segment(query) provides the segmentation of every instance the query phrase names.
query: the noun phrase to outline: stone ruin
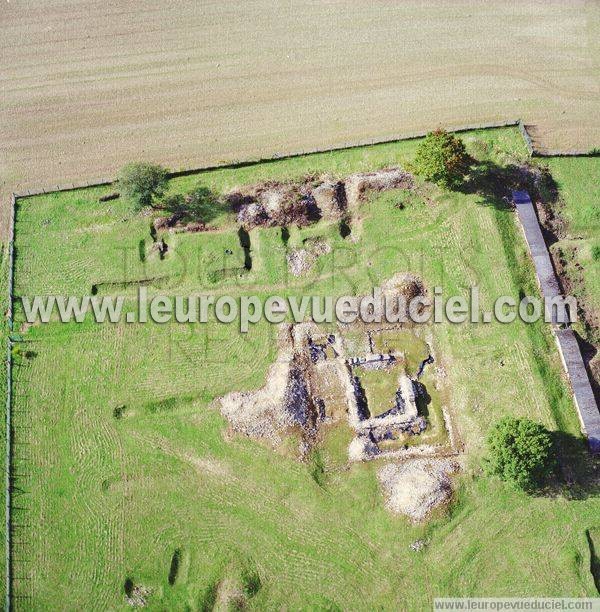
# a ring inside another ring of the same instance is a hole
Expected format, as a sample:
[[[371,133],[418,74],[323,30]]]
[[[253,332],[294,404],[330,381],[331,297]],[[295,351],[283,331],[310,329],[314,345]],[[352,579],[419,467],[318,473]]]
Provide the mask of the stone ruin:
[[[412,175],[399,168],[388,168],[376,172],[358,173],[349,176],[344,180],[338,181],[325,177],[319,180],[310,179],[296,183],[271,181],[252,186],[237,188],[226,197],[236,215],[238,223],[249,229],[259,226],[284,226],[293,224],[304,226],[319,220],[340,221],[349,210],[353,212],[368,192],[381,191],[396,188],[411,188],[413,184]]]
[[[375,369],[390,367],[399,357],[394,354],[372,354],[359,357],[346,357],[341,334],[323,334],[313,322],[295,325],[283,324],[279,331],[279,352],[276,362],[270,367],[265,386],[257,391],[231,393],[220,399],[221,412],[228,421],[232,430],[266,442],[276,449],[293,430],[300,433],[299,457],[304,459],[317,440],[320,427],[347,419],[355,434],[348,447],[348,457],[351,462],[389,459],[376,471],[386,507],[390,512],[403,514],[416,522],[424,520],[434,508],[449,501],[452,491],[450,475],[459,468],[453,460],[427,452],[436,448],[424,445],[418,447],[422,452],[415,455],[404,450],[381,451],[380,444],[399,432],[418,437],[425,429],[427,423],[418,410],[417,401],[420,385],[400,369],[394,405],[388,411],[372,417],[352,369],[358,368]],[[332,397],[325,389],[332,383],[336,387]],[[431,360],[431,356],[421,364],[420,372]],[[344,408],[337,411],[331,407],[337,403]]]
[[[270,367],[265,386],[257,391],[230,393],[221,399],[221,412],[228,420],[232,429],[254,438],[264,439],[275,447],[281,443],[286,432],[294,428],[301,432],[306,443],[310,443],[316,434],[320,424],[333,422],[340,417],[327,408],[330,402],[341,404],[348,422],[357,434],[348,448],[349,459],[353,461],[369,460],[381,454],[378,444],[383,441],[393,439],[398,432],[417,436],[426,429],[426,420],[418,413],[417,398],[420,386],[400,368],[392,407],[381,415],[372,416],[358,378],[354,373],[355,368],[375,369],[394,363],[398,357],[392,354],[369,355],[364,357],[346,357],[342,338],[336,334],[323,334],[313,322],[293,325],[281,325],[279,333],[279,350],[277,361]],[[323,388],[332,385],[336,390],[334,399],[323,400]]]
[[[385,440],[393,440],[397,433],[407,433],[413,435],[418,435],[426,429],[426,421],[418,412],[417,401],[416,382],[409,377],[405,371],[401,371],[398,377],[393,407],[379,415],[371,416],[365,395],[362,389],[359,378],[353,372],[353,368],[377,369],[395,363],[396,357],[392,354],[378,354],[365,357],[351,358],[346,361],[349,371],[350,384],[352,388],[352,394],[348,394],[348,419],[357,434],[349,446],[349,458],[354,461],[368,460],[378,456],[381,452],[378,444]]]

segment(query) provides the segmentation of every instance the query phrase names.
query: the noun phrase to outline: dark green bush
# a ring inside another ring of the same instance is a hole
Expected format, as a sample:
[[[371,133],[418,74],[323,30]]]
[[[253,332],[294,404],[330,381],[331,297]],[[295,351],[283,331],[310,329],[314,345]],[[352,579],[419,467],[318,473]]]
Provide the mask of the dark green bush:
[[[556,462],[551,434],[540,424],[525,418],[504,417],[492,428],[487,439],[488,453],[485,466],[487,472],[498,476],[503,480],[511,483],[526,491],[530,491],[542,485],[544,481],[556,467]]]
[[[468,171],[471,163],[471,159],[467,152],[463,141],[441,129],[430,132],[418,146],[414,165],[417,173],[427,179],[449,189],[460,185]]]
[[[135,162],[125,165],[120,171],[118,177],[119,187],[124,196],[131,200],[137,209],[147,206],[152,205],[155,199],[161,197],[164,193],[167,187],[168,181],[168,171],[161,166],[143,162]]]

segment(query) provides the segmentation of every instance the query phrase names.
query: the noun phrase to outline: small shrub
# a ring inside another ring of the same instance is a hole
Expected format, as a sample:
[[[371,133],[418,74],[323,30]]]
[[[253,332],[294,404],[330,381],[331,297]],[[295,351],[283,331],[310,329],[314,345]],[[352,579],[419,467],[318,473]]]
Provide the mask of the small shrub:
[[[197,184],[187,195],[187,211],[190,217],[194,220],[200,221],[211,220],[215,215],[219,207],[219,198],[209,188],[201,184]]]
[[[418,146],[414,165],[416,172],[426,179],[447,188],[459,186],[469,169],[472,160],[467,153],[463,141],[441,129],[429,133],[423,141]]]
[[[122,193],[134,203],[135,207],[139,209],[152,204],[156,198],[161,197],[165,192],[168,182],[167,170],[161,166],[142,162],[126,164],[120,171],[118,177],[118,182]]]
[[[595,261],[600,261],[600,245],[596,245],[592,247],[592,259]]]
[[[222,204],[218,196],[207,187],[201,184],[198,184],[186,194],[173,194],[165,198],[160,204],[160,208],[166,212],[176,216],[180,220],[196,222],[208,222],[214,218],[222,209]]]
[[[167,197],[160,203],[160,209],[172,215],[175,215],[180,218],[185,214],[186,210],[186,205],[184,197],[182,194],[172,194]]]
[[[524,490],[530,491],[540,486],[555,468],[556,462],[551,434],[540,424],[525,418],[503,417],[492,429],[487,439],[488,455],[486,462],[486,471],[490,474],[497,475],[503,480],[511,483]]]

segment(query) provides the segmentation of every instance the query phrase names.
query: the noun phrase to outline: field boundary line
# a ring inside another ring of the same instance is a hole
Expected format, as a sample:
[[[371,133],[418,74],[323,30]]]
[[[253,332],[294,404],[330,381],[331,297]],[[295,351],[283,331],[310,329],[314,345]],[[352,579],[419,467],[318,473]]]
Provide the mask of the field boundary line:
[[[535,151],[533,145],[532,140],[528,132],[524,123],[520,119],[517,124],[522,137],[530,155],[534,157]]]
[[[365,147],[419,139],[425,137],[428,131],[405,135],[363,140],[332,147],[310,149],[284,154],[275,154],[269,157],[261,158],[250,158],[246,160],[226,162],[219,164],[215,164],[182,168],[168,172],[168,178],[173,178],[208,172],[221,169],[233,169],[321,153],[327,153]],[[27,189],[14,194],[17,199],[21,198],[88,188],[106,186],[116,182],[116,177],[112,178],[103,177],[83,182]],[[447,131],[457,133],[479,130],[497,129],[507,127],[518,127],[521,120],[514,119],[505,121],[449,127]]]
[[[424,131],[418,133],[374,139],[361,140],[332,147],[316,148],[281,154],[276,153],[269,157],[250,158],[240,161],[230,161],[217,164],[187,167],[181,167],[168,173],[168,178],[173,178],[192,175],[222,169],[232,169],[322,153],[327,153],[365,147],[419,139],[425,137],[428,132]],[[588,151],[578,150],[540,150],[535,148],[527,126],[520,118],[503,121],[447,127],[447,132],[458,133],[479,130],[499,129],[506,127],[518,127],[530,156],[535,157],[592,157],[598,155],[598,149],[593,149]],[[41,195],[110,185],[116,182],[116,177],[104,177],[76,183],[68,183],[28,189],[14,193],[15,198],[22,198]]]
[[[600,155],[600,148],[593,148],[589,150],[565,150],[543,149],[536,149],[530,134],[528,130],[528,126],[521,120],[518,121],[518,126],[527,148],[532,157],[539,157],[543,158],[548,157],[595,157]]]
[[[590,451],[594,454],[600,453],[600,414],[575,333],[568,322],[563,328],[556,319],[556,313],[552,313],[551,329],[555,338],[562,363],[571,387],[574,402],[582,430],[587,438]],[[535,269],[537,281],[545,300],[562,295],[559,283],[543,235],[535,208],[527,191],[513,191],[513,199],[520,224],[524,234]]]
[[[11,538],[12,522],[12,448],[13,444],[12,433],[12,370],[13,362],[12,353],[13,343],[11,338],[13,330],[13,305],[14,283],[14,261],[15,257],[14,246],[16,203],[16,195],[12,192],[11,198],[8,253],[9,257],[8,284],[8,294],[7,323],[8,324],[6,374],[7,379],[6,386],[5,426],[6,430],[5,439],[5,603],[4,608],[6,612],[10,612],[12,601],[12,542]]]

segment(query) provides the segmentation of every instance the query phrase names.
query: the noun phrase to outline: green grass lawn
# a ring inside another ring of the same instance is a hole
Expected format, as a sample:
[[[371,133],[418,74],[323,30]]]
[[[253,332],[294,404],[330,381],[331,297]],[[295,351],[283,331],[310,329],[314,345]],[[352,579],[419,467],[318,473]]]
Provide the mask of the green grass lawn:
[[[14,372],[15,466],[15,581],[16,609],[126,609],[125,581],[151,588],[148,610],[209,610],[221,585],[229,580],[247,590],[250,609],[428,609],[434,596],[595,596],[586,531],[600,526],[600,505],[590,489],[577,419],[562,375],[554,341],[545,325],[436,325],[424,330],[434,344],[437,366],[444,367],[449,405],[463,447],[454,503],[425,525],[415,526],[385,511],[375,473],[381,462],[346,465],[343,455],[349,437],[347,429],[330,430],[318,459],[322,475],[314,478],[314,465],[278,455],[258,442],[227,434],[227,424],[211,402],[228,391],[259,388],[276,353],[274,329],[266,323],[257,324],[244,336],[233,325],[83,324],[22,327],[23,340],[35,356],[21,359]],[[139,257],[139,241],[149,241],[149,217],[132,213],[121,199],[101,204],[96,199],[109,188],[39,196],[19,201],[16,232],[16,294],[87,294],[94,283],[113,293],[114,283],[158,277],[149,292],[282,295],[365,293],[400,271],[419,274],[429,288],[439,283],[450,296],[478,283],[485,308],[498,296],[535,290],[532,268],[513,212],[485,204],[478,196],[429,189],[425,195],[407,197],[397,190],[372,196],[362,209],[362,229],[359,241],[342,240],[336,227],[323,224],[291,232],[290,245],[310,236],[322,236],[334,247],[305,279],[287,275],[284,248],[278,228],[252,230],[253,270],[239,278],[216,278],[213,273],[240,259],[240,248],[231,219],[221,211],[214,221],[221,231],[167,236],[170,251],[165,259]],[[577,480],[570,493],[558,484],[550,495],[529,496],[483,475],[480,467],[486,431],[503,415],[528,416],[562,433],[561,459]],[[216,191],[269,179],[299,178],[309,173],[343,175],[411,161],[417,142],[409,141],[214,171],[171,181],[171,192],[185,191],[199,181]],[[502,162],[523,149],[516,129],[466,133],[466,143]],[[422,553],[412,552],[408,545],[419,537],[429,541]]]
[[[548,165],[558,187],[560,198],[555,208],[567,223],[565,237],[553,246],[553,251],[564,257],[566,273],[573,281],[572,293],[583,302],[597,323],[600,318],[600,156],[587,158],[556,158],[548,160]],[[582,335],[595,344],[600,344],[600,337],[597,325],[582,329]]]
[[[365,392],[369,409],[370,417],[378,416],[393,408],[395,404],[396,392],[399,388],[398,377],[402,371],[397,364],[386,369],[376,370],[370,370],[360,367],[353,368],[353,374],[358,377]]]
[[[0,373],[0,401],[1,405],[0,432],[1,439],[6,442],[6,403],[7,381],[6,346],[8,330],[8,318],[2,318],[1,327],[2,342],[0,348],[4,357],[1,362]],[[1,244],[0,249],[0,302],[4,313],[8,308],[8,286],[9,250],[7,244]],[[6,505],[6,488],[5,484],[6,470],[6,446],[3,445],[0,461],[0,465],[2,469],[2,490],[0,494],[0,502],[5,509]],[[5,567],[4,556],[0,574],[2,581],[0,587],[0,601],[4,602],[6,593]],[[4,518],[0,523],[0,536],[2,543],[1,548],[4,552],[5,547],[6,527]]]
[[[373,334],[374,353],[385,353],[398,352],[403,354],[403,364],[408,375],[415,378],[422,363],[430,355],[430,349],[425,341],[417,336],[413,331],[404,330],[400,331],[395,330],[391,331],[383,331]]]

